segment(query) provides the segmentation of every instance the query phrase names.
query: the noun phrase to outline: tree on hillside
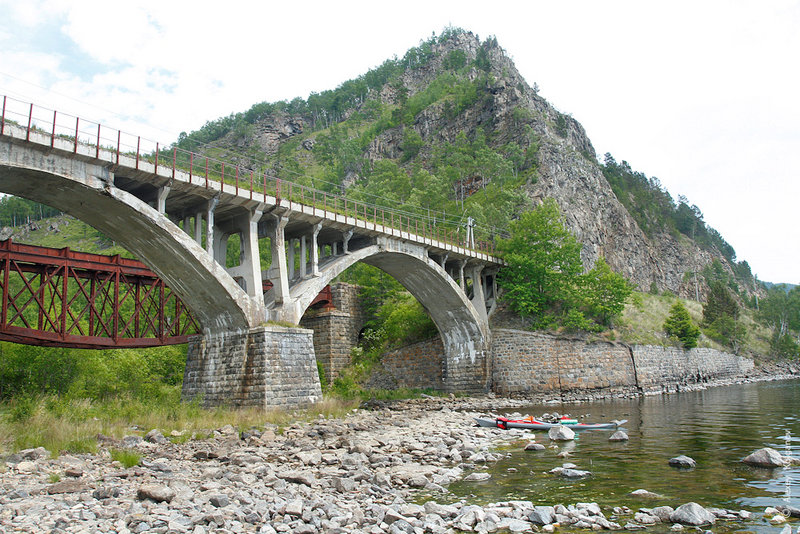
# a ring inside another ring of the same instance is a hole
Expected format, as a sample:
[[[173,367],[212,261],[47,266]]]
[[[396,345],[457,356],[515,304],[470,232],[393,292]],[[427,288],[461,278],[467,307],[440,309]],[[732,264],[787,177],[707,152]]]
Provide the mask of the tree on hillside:
[[[670,336],[677,338],[681,343],[684,349],[690,349],[696,347],[700,333],[699,329],[692,321],[687,310],[681,301],[677,300],[672,306],[670,313],[663,326],[665,333]]]
[[[732,293],[720,281],[714,281],[709,284],[709,291],[706,303],[703,308],[703,319],[704,323],[709,324],[713,323],[716,319],[722,316],[728,316],[736,320],[739,315],[739,306]]]
[[[604,259],[600,259],[588,273],[582,274],[583,267],[580,256],[581,245],[565,227],[558,207],[554,199],[547,199],[543,204],[531,211],[523,213],[519,220],[512,222],[510,230],[511,238],[498,242],[498,247],[508,265],[498,275],[498,282],[505,292],[504,297],[515,311],[525,317],[533,318],[536,326],[542,327],[556,321],[569,330],[597,330],[611,326],[614,319],[621,313],[632,290],[631,284],[620,275],[612,271]]]
[[[564,227],[561,214],[554,199],[546,199],[540,206],[533,210],[522,214],[519,220],[512,222],[510,229],[511,238],[498,241],[498,248],[509,266],[501,271],[498,282],[505,291],[512,308],[523,316],[542,318],[548,308],[559,301],[570,301],[574,292],[574,282],[582,270],[580,255],[580,245],[573,235]]]
[[[798,357],[798,345],[792,338],[791,331],[800,331],[800,286],[795,287],[788,291],[785,285],[779,285],[770,288],[765,298],[761,300],[759,316],[760,320],[774,331],[771,340],[771,349],[773,353],[780,356]]]
[[[582,299],[588,315],[594,318],[601,326],[610,327],[614,319],[620,316],[625,307],[625,303],[632,293],[634,286],[622,276],[612,270],[603,257],[599,257],[592,269],[583,277],[583,284]]]

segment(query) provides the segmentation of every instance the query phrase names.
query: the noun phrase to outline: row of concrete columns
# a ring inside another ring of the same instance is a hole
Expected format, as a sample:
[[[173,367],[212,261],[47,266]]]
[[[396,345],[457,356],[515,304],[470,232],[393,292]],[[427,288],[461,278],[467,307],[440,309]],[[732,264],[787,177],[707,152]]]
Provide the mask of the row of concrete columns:
[[[214,215],[218,202],[218,196],[207,201],[203,209],[193,215],[186,216],[183,221],[183,230],[194,238],[218,264],[222,266],[252,298],[263,299],[262,276],[258,244],[259,226],[264,212],[260,209],[253,209],[225,223],[224,227],[216,224]],[[321,222],[312,225],[310,233],[289,239],[285,239],[285,229],[290,219],[285,215],[270,214],[263,225],[270,240],[272,261],[265,277],[273,283],[273,304],[278,307],[289,300],[290,283],[311,276],[319,276],[319,263],[325,258],[349,253],[349,243],[353,236],[353,229],[343,232],[341,241],[320,244],[318,239],[323,226]],[[457,281],[480,315],[487,317],[487,301],[492,302],[496,293],[494,275],[482,273],[483,267],[463,259],[448,262],[448,253],[439,257],[437,262],[450,277]],[[227,266],[227,245],[229,237],[236,234],[240,235],[240,256],[238,265]],[[158,189],[155,206],[161,214],[165,213],[167,197],[171,188],[167,185]]]

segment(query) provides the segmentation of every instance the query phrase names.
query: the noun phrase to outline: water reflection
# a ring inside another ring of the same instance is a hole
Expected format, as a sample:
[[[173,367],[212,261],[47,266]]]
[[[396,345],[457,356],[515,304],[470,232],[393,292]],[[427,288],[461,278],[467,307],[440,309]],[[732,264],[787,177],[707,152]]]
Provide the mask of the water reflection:
[[[508,458],[491,467],[492,479],[482,483],[462,483],[451,485],[450,489],[459,496],[473,495],[476,502],[491,502],[515,499],[529,500],[539,504],[572,503],[593,500],[605,505],[652,506],[666,504],[674,506],[691,500],[707,506],[760,511],[765,507],[782,504],[800,507],[800,466],[772,470],[750,467],[739,462],[743,457],[762,447],[772,447],[784,454],[800,457],[800,381],[784,381],[717,388],[696,392],[587,404],[570,404],[553,407],[534,406],[520,411],[536,415],[555,409],[593,422],[627,418],[628,442],[608,442],[610,432],[590,431],[579,433],[575,442],[536,453],[514,449]],[[548,474],[548,470],[561,465],[565,460],[594,473],[589,478],[571,481]],[[695,458],[696,469],[678,469],[668,466],[668,459],[683,454]],[[659,494],[661,498],[638,502],[628,493],[640,488]],[[550,448],[548,436],[540,435],[536,439]],[[566,450],[570,453],[566,460],[556,455]]]

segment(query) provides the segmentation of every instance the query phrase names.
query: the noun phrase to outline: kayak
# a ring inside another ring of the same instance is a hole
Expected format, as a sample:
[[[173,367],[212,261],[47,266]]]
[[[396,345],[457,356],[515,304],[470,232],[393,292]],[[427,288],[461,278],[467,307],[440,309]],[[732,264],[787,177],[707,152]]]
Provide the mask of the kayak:
[[[548,430],[553,427],[562,425],[574,430],[600,430],[615,429],[623,425],[628,420],[617,420],[606,423],[580,423],[573,419],[564,420],[564,422],[552,423],[538,420],[534,418],[528,418],[517,420],[508,419],[504,417],[498,417],[494,419],[484,418],[475,418],[478,426],[485,427],[495,427],[503,429],[515,428],[531,430]]]

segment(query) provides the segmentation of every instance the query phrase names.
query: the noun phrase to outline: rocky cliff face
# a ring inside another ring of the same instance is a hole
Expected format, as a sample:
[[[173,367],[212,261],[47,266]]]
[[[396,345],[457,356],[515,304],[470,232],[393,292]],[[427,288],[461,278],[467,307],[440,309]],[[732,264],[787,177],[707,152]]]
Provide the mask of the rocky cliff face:
[[[398,82],[388,83],[379,91],[370,93],[365,100],[377,99],[384,105],[393,105],[426,89],[445,69],[445,61],[455,51],[461,51],[469,64],[481,56],[491,75],[484,95],[472,106],[454,116],[445,112],[445,102],[435,102],[416,114],[412,126],[425,142],[416,160],[424,165],[436,145],[453,142],[462,131],[471,138],[480,128],[493,146],[500,147],[512,141],[526,148],[538,144],[536,178],[527,183],[524,191],[534,204],[552,196],[560,205],[569,228],[583,245],[582,257],[587,268],[603,255],[611,267],[646,291],[654,282],[660,290],[669,290],[686,297],[695,297],[694,274],[717,258],[730,270],[723,256],[702,249],[688,238],[665,233],[648,237],[617,198],[603,174],[592,144],[582,126],[571,117],[560,112],[539,96],[535,88],[522,78],[511,60],[494,40],[481,42],[475,35],[464,32],[432,45],[432,55],[424,67],[405,70]],[[237,139],[238,144],[256,145],[267,155],[274,154],[282,143],[297,136],[305,138],[298,150],[308,152],[313,146],[315,133],[304,131],[309,121],[283,114],[277,114],[257,124],[246,139]],[[382,131],[368,145],[362,156],[370,163],[383,159],[399,160],[403,154],[403,125]],[[474,68],[465,75],[474,81],[485,73]],[[358,179],[351,172],[342,183],[346,186]]]

